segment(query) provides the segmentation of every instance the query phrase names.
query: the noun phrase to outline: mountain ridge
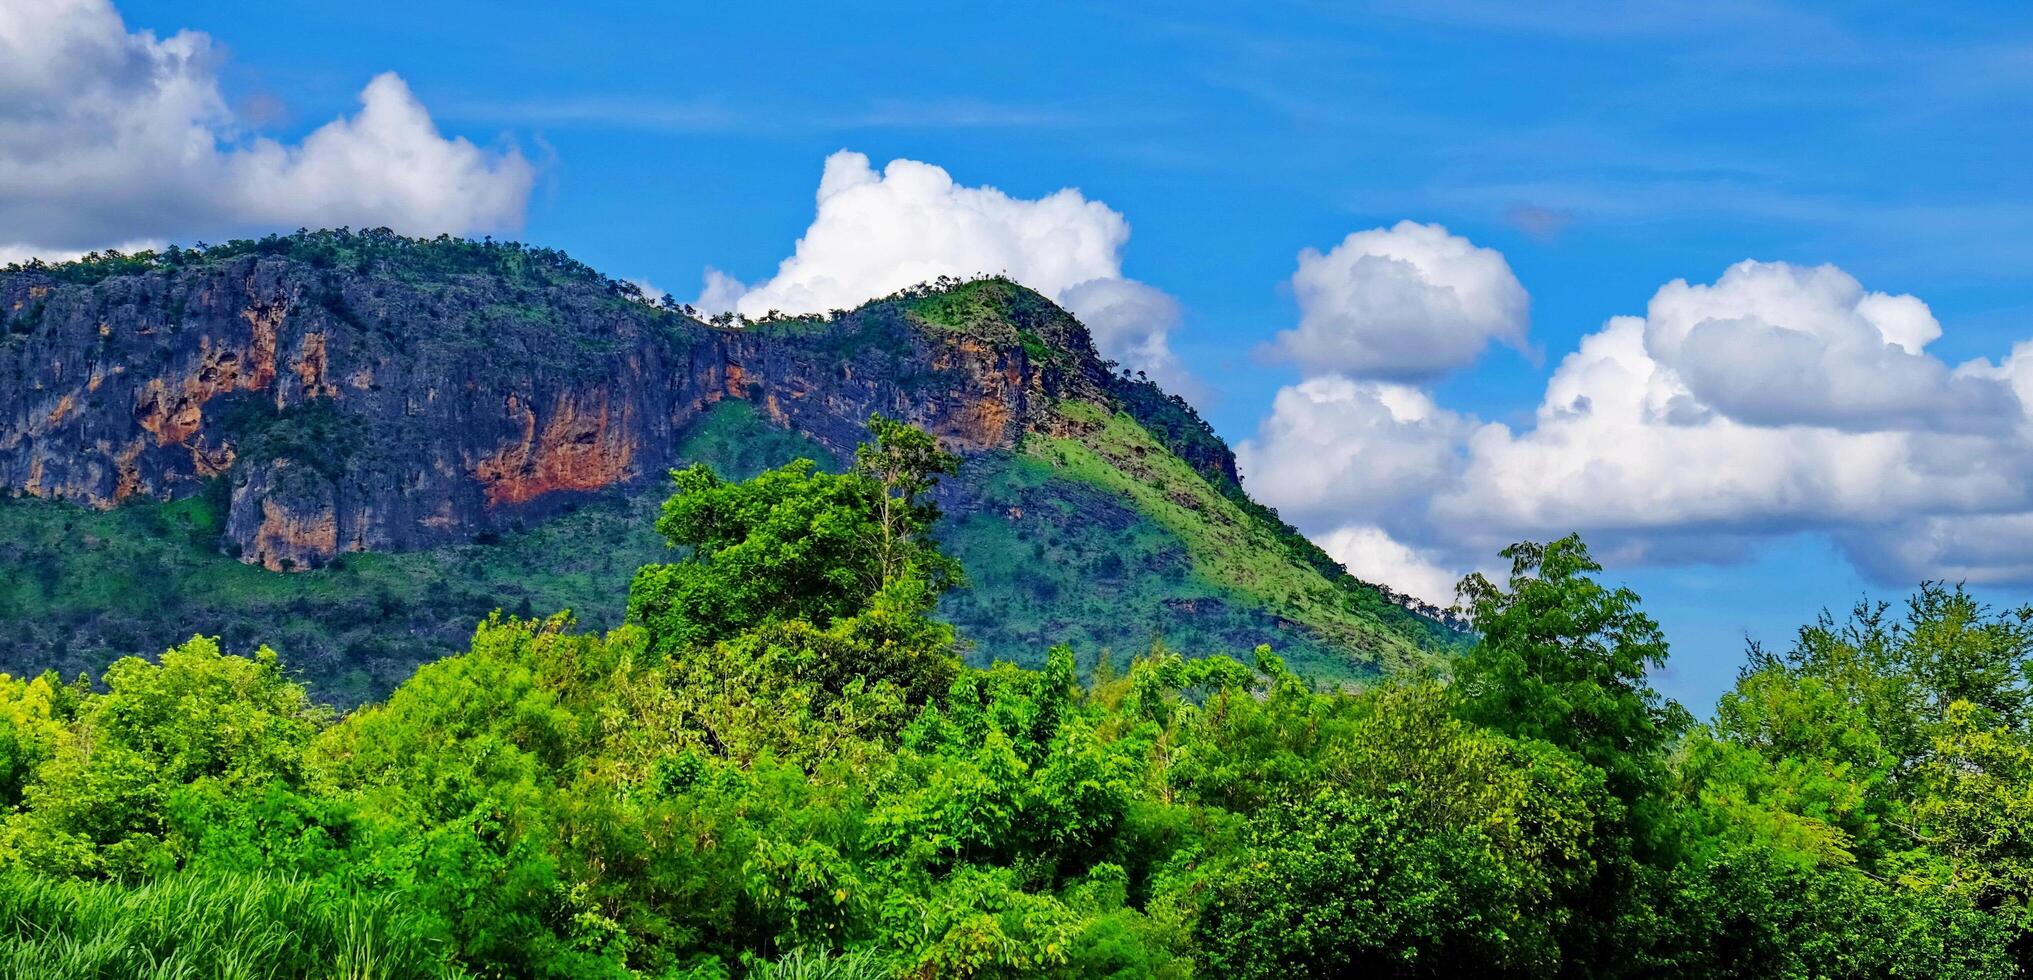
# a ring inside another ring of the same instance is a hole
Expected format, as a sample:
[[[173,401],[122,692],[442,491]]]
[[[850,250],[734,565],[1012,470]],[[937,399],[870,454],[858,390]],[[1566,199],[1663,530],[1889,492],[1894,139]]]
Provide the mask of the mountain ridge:
[[[140,256],[95,256],[74,264],[0,269],[0,485],[13,495],[82,503],[117,515],[121,503],[211,501],[223,553],[271,571],[317,569],[351,553],[405,554],[489,544],[609,497],[647,497],[685,444],[729,405],[753,410],[720,449],[766,439],[757,424],[800,437],[838,462],[861,437],[873,411],[921,425],[978,463],[948,493],[957,534],[1008,538],[988,520],[1024,526],[1013,542],[1042,534],[1064,560],[1110,570],[1108,541],[1083,541],[1089,522],[1152,535],[1151,568],[1119,573],[1143,605],[1162,604],[1190,640],[1297,642],[1326,674],[1358,678],[1447,646],[1454,629],[1353,578],[1244,491],[1229,448],[1185,402],[1102,361],[1083,325],[1041,295],[1005,279],[942,280],[822,317],[774,317],[743,324],[702,320],[554,251],[512,244],[335,230]],[[960,599],[957,620],[993,656],[1022,653],[1000,597],[970,620]],[[1013,569],[1002,594],[1038,587],[1024,607],[1051,605],[1038,570]],[[51,604],[19,589],[1,611],[33,620]],[[1118,478],[1139,466],[1158,483]],[[49,555],[17,546],[16,562]],[[1139,581],[1174,574],[1170,589]],[[1204,638],[1195,622],[1224,623]],[[1162,483],[1170,497],[1140,493]],[[1144,625],[1166,629],[1154,610]]]

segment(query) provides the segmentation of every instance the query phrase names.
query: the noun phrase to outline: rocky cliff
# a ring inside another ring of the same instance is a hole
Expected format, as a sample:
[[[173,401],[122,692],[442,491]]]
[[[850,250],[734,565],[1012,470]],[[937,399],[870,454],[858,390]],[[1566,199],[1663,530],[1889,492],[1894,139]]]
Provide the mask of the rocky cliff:
[[[913,421],[964,453],[1007,447],[1050,417],[1046,409],[1059,397],[1102,397],[1111,383],[1080,324],[1041,299],[1008,284],[996,284],[1019,323],[944,321],[918,297],[903,297],[832,318],[722,328],[644,301],[561,256],[506,246],[470,246],[465,260],[419,270],[418,250],[460,248],[380,236],[277,239],[96,277],[73,268],[19,270],[0,283],[0,488],[107,509],[135,497],[176,499],[223,475],[232,489],[224,545],[243,560],[282,570],[317,567],[343,551],[420,549],[543,517],[576,496],[639,482],[668,468],[680,433],[705,410],[726,398],[752,401],[772,420],[840,453],[852,450],[871,411]]]

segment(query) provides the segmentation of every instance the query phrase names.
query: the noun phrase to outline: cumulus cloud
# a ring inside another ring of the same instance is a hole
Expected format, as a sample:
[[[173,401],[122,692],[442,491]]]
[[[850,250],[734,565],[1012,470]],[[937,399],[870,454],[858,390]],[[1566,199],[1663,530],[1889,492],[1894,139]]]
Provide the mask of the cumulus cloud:
[[[1256,436],[1237,445],[1238,467],[1248,476],[1253,494],[1303,530],[1323,531],[1337,527],[1354,515],[1372,523],[1410,508],[1421,511],[1428,499],[1457,481],[1462,464],[1458,446],[1469,434],[1470,421],[1440,408],[1426,392],[1407,386],[1328,376],[1280,389]]]
[[[1186,369],[1170,349],[1168,337],[1181,326],[1184,314],[1178,301],[1165,292],[1138,281],[1119,278],[1096,278],[1070,287],[1060,293],[1057,300],[1088,327],[1096,345],[1104,355],[1145,373],[1175,394],[1194,399],[1206,394],[1203,386]]]
[[[1412,386],[1325,376],[1281,389],[1255,435],[1236,445],[1238,464],[1254,497],[1276,509],[1358,577],[1442,607],[1452,605],[1454,586],[1471,556],[1443,541],[1434,549],[1401,542],[1386,526],[1413,539],[1435,540],[1427,512],[1432,497],[1457,486],[1465,461],[1460,448],[1475,426],[1473,420],[1439,407],[1428,393]]]
[[[769,312],[814,313],[846,308],[940,276],[1005,275],[1065,304],[1089,326],[1103,355],[1162,377],[1183,378],[1166,340],[1180,320],[1178,304],[1163,292],[1121,276],[1121,253],[1131,230],[1121,214],[1069,187],[1037,199],[1015,198],[996,188],[960,186],[943,167],[906,159],[893,160],[878,173],[864,154],[842,150],[826,159],[817,195],[815,219],[770,279],[751,285],[710,267],[698,306],[712,312],[731,310],[753,318]]]
[[[1919,298],[1871,292],[1837,268],[1746,261],[1707,284],[1666,283],[1642,315],[1614,317],[1559,363],[1527,428],[1481,422],[1438,408],[1424,391],[1337,378],[1316,378],[1282,390],[1256,436],[1237,453],[1250,488],[1317,537],[1367,561],[1385,583],[1418,595],[1418,574],[1385,539],[1432,567],[1461,567],[1511,540],[1584,531],[1604,552],[1621,561],[1731,560],[1772,539],[1805,531],[1827,534],[1864,573],[1893,584],[1940,576],[1995,583],[2033,581],[2033,384],[2033,342],[2021,344],[2004,360],[1947,365],[1927,350],[1942,328]]]
[[[1679,279],[1658,290],[1647,311],[1645,345],[1652,355],[1673,368],[1697,399],[1741,421],[1768,426],[1805,424],[1868,432],[1886,429],[1987,429],[2006,419],[2018,406],[2009,387],[1996,379],[1955,371],[1923,351],[1926,344],[1939,337],[1942,330],[1926,305],[1914,296],[1866,292],[1856,279],[1834,266],[1802,267],[1781,263],[1739,262],[1714,284],[1692,285]]]
[[[1428,380],[1473,362],[1492,340],[1522,348],[1527,332],[1529,297],[1500,252],[1478,246],[1438,225],[1400,221],[1396,226],[1353,233],[1324,255],[1313,248],[1301,251],[1291,285],[1301,313],[1298,327],[1280,334],[1274,348],[1308,375],[1341,374],[1401,381]]]
[[[146,240],[185,239],[299,225],[383,225],[414,234],[469,233],[518,227],[535,175],[532,167],[516,150],[490,151],[439,133],[427,111],[398,76],[378,75],[361,91],[359,112],[331,121],[293,146],[248,133],[222,96],[216,75],[223,57],[207,35],[189,30],[162,39],[150,32],[130,32],[108,0],[47,0],[0,5],[0,187],[0,246],[13,254],[56,255]]]
[[[1545,534],[1570,527],[1624,533],[1704,527],[1720,534],[1824,528],[1849,531],[1920,515],[1976,514],[2025,508],[2029,455],[2026,417],[2001,367],[1975,363],[1952,371],[1923,351],[1940,329],[1916,299],[1863,293],[1839,270],[1752,263],[1734,266],[1712,287],[1670,283],[1656,294],[1647,317],[1616,317],[1559,365],[1528,432],[1490,424],[1471,435],[1462,485],[1435,503],[1436,512],[1454,520]],[[1769,379],[1792,378],[1797,390],[1774,394],[1715,382],[1720,369],[1692,341],[1721,322],[1737,330],[1787,334],[1786,342],[1758,348],[1774,365],[1737,364],[1739,370]],[[1866,394],[1917,377],[1982,387],[1985,408],[1948,431],[1929,431],[1919,422],[1959,406],[1939,388],[1879,397]],[[1884,356],[1831,356],[1832,347],[1871,348],[1869,337],[1836,338],[1838,331],[1871,332]],[[1857,312],[1860,301],[1879,319]]]
[[[1836,536],[1845,553],[1858,568],[1876,580],[1904,584],[1921,577],[1986,584],[2033,584],[2033,512],[1994,514],[1926,516],[1884,525],[1847,530]]]
[[[1463,576],[1414,549],[1395,540],[1381,528],[1363,524],[1338,528],[1319,537],[1316,542],[1355,577],[1371,583],[1387,585],[1394,590],[1444,609],[1455,604],[1455,586]]]

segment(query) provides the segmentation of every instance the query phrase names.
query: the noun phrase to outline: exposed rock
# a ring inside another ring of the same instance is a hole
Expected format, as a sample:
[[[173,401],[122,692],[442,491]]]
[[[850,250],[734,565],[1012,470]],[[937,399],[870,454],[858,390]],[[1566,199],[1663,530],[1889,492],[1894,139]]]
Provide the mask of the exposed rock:
[[[598,389],[587,393],[564,391],[544,414],[540,432],[539,413],[512,393],[507,396],[506,414],[522,421],[522,437],[472,465],[473,474],[483,486],[488,508],[526,504],[547,494],[562,491],[594,491],[624,482],[635,475],[636,434],[628,403],[622,400],[617,411],[609,391]]]
[[[1062,394],[1104,399],[1113,384],[1082,326],[1049,302],[1010,283],[980,284],[1007,294],[1012,316],[977,330],[927,321],[907,297],[876,303],[831,321],[780,321],[731,330],[639,302],[575,263],[529,273],[514,256],[556,255],[488,245],[478,267],[423,276],[403,263],[430,243],[338,236],[338,242],[390,252],[345,268],[276,249],[226,250],[95,279],[32,267],[0,278],[0,489],[105,508],[136,495],[167,499],[194,494],[211,478],[227,476],[231,496],[224,548],[271,569],[309,569],[348,549],[412,549],[462,539],[550,513],[579,495],[660,477],[685,426],[717,400],[750,399],[770,419],[844,455],[864,437],[867,416],[876,411],[922,425],[961,452],[1003,448],[1055,417],[1047,409]]]
[[[241,559],[275,571],[289,571],[315,567],[340,550],[338,514],[332,481],[300,464],[284,459],[251,468],[244,480],[234,487],[228,522],[230,539],[242,543]],[[354,539],[346,550],[361,550],[361,541]]]

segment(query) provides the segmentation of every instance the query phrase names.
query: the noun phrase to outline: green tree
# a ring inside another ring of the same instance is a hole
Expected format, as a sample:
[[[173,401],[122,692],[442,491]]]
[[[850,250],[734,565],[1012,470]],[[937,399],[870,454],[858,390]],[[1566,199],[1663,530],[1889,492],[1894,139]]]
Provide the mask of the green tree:
[[[942,450],[929,432],[874,413],[868,423],[872,440],[857,447],[854,473],[873,482],[878,489],[875,523],[877,534],[875,562],[878,592],[907,575],[925,581],[935,594],[960,582],[963,575],[957,562],[928,546],[929,532],[941,514],[929,496],[941,477],[957,473],[958,458]]]
[[[1629,804],[1648,798],[1663,776],[1663,749],[1686,720],[1685,713],[1650,687],[1646,670],[1665,665],[1668,645],[1657,623],[1639,609],[1639,596],[1627,588],[1606,588],[1592,576],[1602,570],[1577,536],[1570,536],[1547,544],[1519,543],[1504,550],[1513,567],[1504,588],[1475,573],[1461,585],[1479,639],[1455,668],[1465,716],[1492,729],[1566,748],[1606,773],[1610,790]]]
[[[1498,872],[1473,834],[1429,831],[1408,818],[1397,802],[1328,791],[1310,800],[1265,808],[1251,823],[1248,844],[1210,877],[1208,898],[1194,934],[1213,975],[1241,978],[1411,976],[1453,976],[1505,966],[1500,950],[1507,921]]]
[[[1687,861],[1675,873],[1684,903],[1662,910],[1682,929],[1715,915],[1717,928],[1737,935],[1747,963],[1783,964],[1808,975],[1992,976],[2029,943],[2028,896],[2033,893],[2033,849],[2023,828],[2033,814],[2033,735],[2027,730],[2028,609],[1993,612],[1960,589],[1927,582],[1895,617],[1888,603],[1861,603],[1842,621],[1824,612],[1781,654],[1754,647],[1735,688],[1720,700],[1713,724],[1693,730],[1674,757],[1674,774],[1689,813]],[[1687,940],[1688,976],[1726,972],[1711,941]]]
[[[303,777],[303,752],[327,716],[281,671],[276,654],[264,647],[251,659],[223,655],[214,639],[197,637],[162,654],[158,664],[131,657],[115,663],[104,675],[105,693],[86,698],[22,794],[22,808],[0,827],[0,856],[29,867],[65,875],[126,876],[173,869],[188,858],[202,832],[236,801],[273,783],[296,786]]]
[[[724,481],[701,463],[672,474],[676,491],[666,502],[656,527],[673,546],[690,550],[679,562],[643,567],[630,590],[630,618],[649,627],[657,649],[726,639],[764,623],[801,620],[823,629],[876,605],[921,614],[929,610],[940,592],[960,582],[957,563],[939,552],[929,533],[939,511],[927,497],[940,475],[954,471],[956,458],[939,450],[927,433],[875,415],[869,421],[875,441],[858,451],[856,467],[844,474],[821,473],[811,460],[799,460],[740,483]]]

